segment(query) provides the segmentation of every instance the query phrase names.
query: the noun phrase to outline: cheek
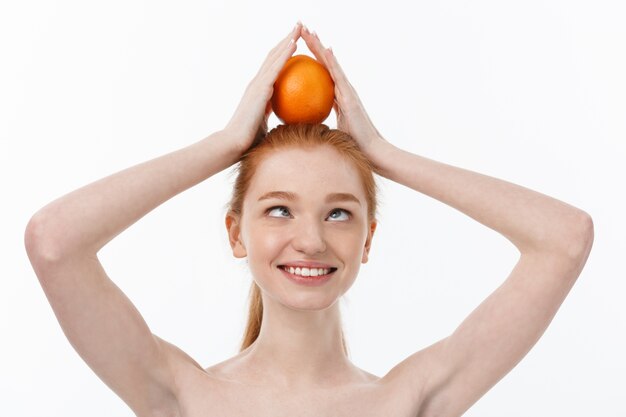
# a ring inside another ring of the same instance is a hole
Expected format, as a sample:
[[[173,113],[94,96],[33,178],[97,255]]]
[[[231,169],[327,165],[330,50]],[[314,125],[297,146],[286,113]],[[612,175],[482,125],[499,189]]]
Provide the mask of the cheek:
[[[342,258],[347,262],[359,263],[361,258],[362,251],[365,244],[366,237],[361,230],[351,230],[349,231],[345,230],[340,232],[329,234],[327,240],[329,250],[330,248],[337,255]]]
[[[270,262],[284,246],[287,241],[285,233],[277,230],[258,228],[250,233],[247,241],[249,246],[248,248],[248,256],[253,259],[258,259],[263,262]]]

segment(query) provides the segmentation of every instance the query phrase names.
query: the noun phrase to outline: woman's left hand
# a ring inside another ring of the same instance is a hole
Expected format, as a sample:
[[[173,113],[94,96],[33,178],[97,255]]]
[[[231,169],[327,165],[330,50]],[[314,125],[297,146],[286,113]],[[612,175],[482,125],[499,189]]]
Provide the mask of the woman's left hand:
[[[315,32],[311,33],[305,26],[302,30],[301,35],[310,51],[315,55],[316,59],[328,69],[335,84],[335,102],[334,107],[337,117],[337,128],[349,134],[358,143],[360,148],[370,160],[375,161],[380,146],[389,144],[378,131],[369,117],[354,88],[350,83],[338,62],[331,48],[326,49]]]

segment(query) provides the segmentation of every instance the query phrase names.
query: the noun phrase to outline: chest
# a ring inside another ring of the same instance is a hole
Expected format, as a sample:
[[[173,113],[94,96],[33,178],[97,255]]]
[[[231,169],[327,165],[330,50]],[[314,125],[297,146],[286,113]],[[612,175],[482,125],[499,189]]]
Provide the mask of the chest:
[[[415,417],[417,413],[416,405],[387,387],[375,385],[363,385],[332,390],[322,390],[314,392],[285,393],[271,387],[251,387],[225,381],[219,381],[206,377],[197,377],[192,381],[187,381],[178,396],[181,417],[251,417],[354,417],[378,417],[387,415],[397,417]]]

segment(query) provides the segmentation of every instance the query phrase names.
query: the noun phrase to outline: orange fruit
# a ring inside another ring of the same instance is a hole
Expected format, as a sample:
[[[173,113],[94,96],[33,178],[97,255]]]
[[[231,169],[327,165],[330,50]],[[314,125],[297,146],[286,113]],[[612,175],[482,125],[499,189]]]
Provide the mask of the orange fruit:
[[[285,64],[275,81],[273,95],[271,99],[272,108],[277,117],[286,124],[305,123],[311,123],[315,124],[323,122],[329,115],[334,103],[334,83],[328,70],[316,60],[306,55],[297,55],[291,57]]]

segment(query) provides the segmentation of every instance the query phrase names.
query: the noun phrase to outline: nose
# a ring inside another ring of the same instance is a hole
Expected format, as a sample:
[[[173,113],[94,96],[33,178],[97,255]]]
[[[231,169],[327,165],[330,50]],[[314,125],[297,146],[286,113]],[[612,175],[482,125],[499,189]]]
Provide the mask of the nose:
[[[320,222],[302,220],[295,229],[292,240],[294,249],[308,255],[313,255],[319,253],[323,253],[326,249],[326,244],[324,236],[323,226],[318,223]]]

